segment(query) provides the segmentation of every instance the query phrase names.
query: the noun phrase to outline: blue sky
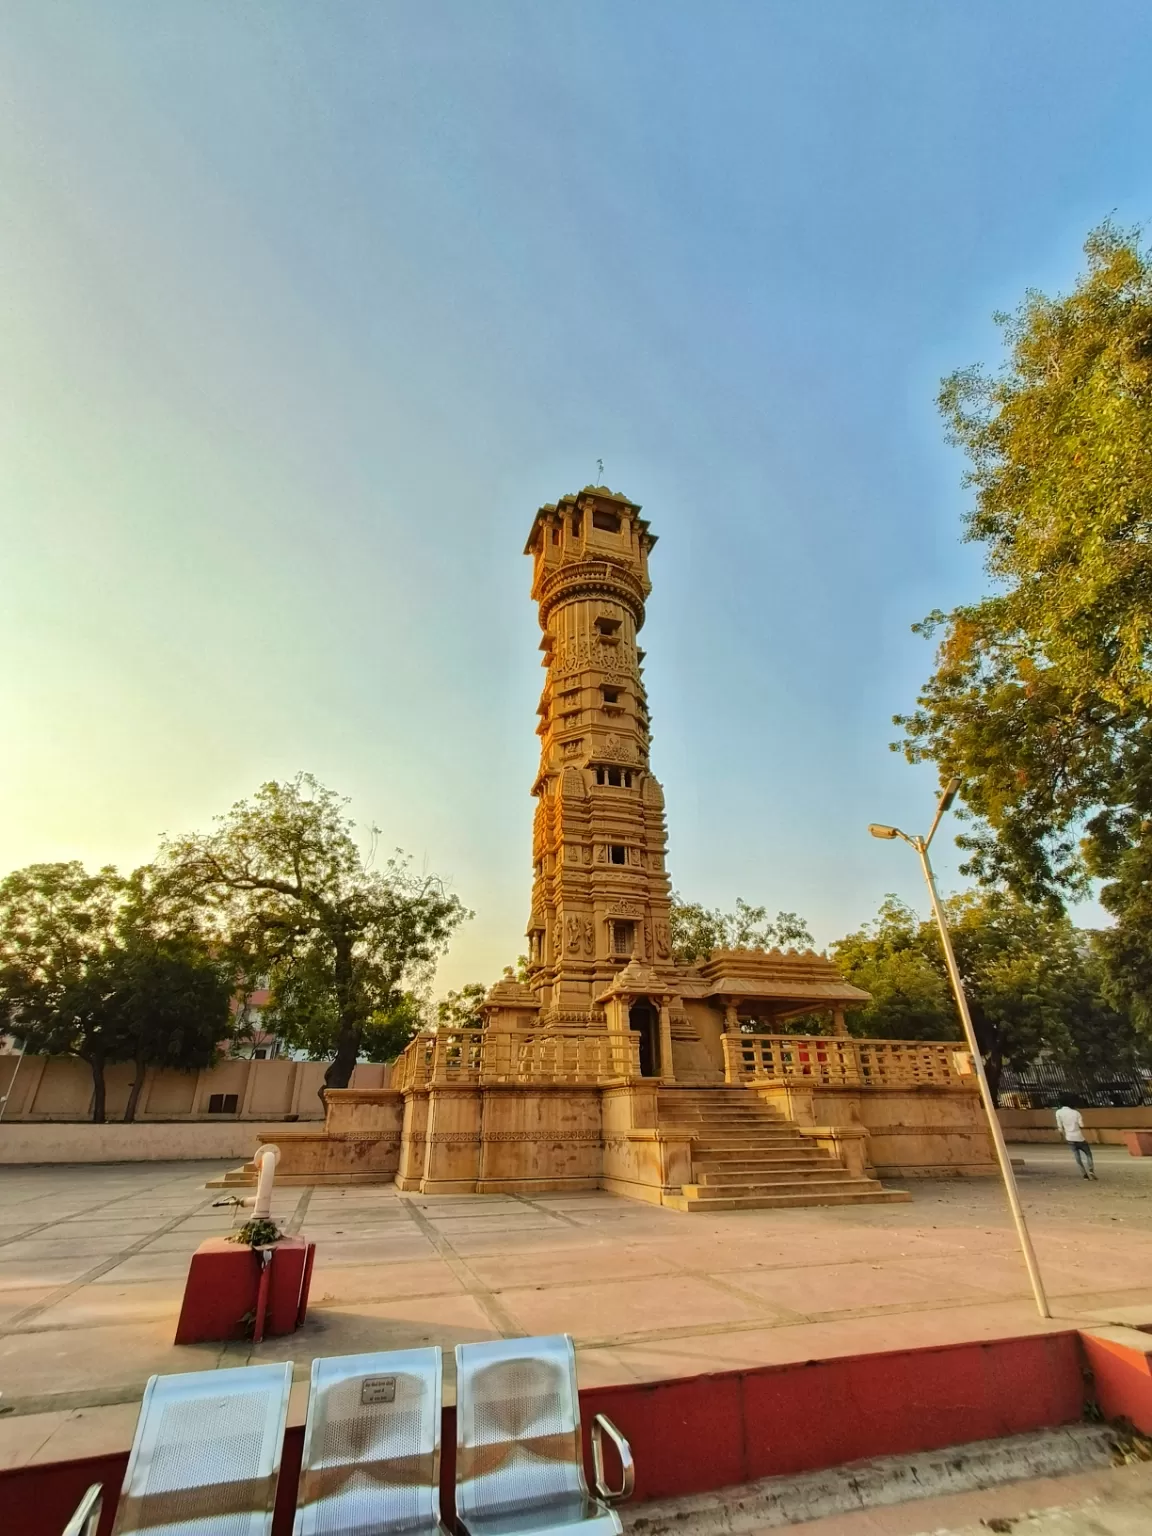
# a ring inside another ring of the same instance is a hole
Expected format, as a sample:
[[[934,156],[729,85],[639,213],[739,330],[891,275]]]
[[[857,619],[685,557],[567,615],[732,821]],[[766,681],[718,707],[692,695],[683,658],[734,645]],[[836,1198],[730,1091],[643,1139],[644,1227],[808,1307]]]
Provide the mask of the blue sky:
[[[909,624],[982,590],[978,552],[959,544],[962,463],[944,443],[933,400],[943,372],[998,353],[992,311],[1075,280],[1084,233],[1107,215],[1142,224],[1152,208],[1152,9],[1140,3],[830,0],[356,3],[8,0],[0,9],[0,526],[3,554],[0,870],[47,857],[130,864],[150,857],[159,834],[198,827],[263,781],[307,769],[352,798],[355,815],[451,882],[477,914],[442,969],[444,984],[491,977],[520,950],[528,896],[538,634],[521,547],[536,507],[598,478],[642,503],[659,537],[646,638],[656,771],[667,785],[673,879],[685,896],[729,906],[736,896],[805,913],[821,944],[862,922],[890,889],[923,905],[912,854],[866,837],[867,821],[926,822],[935,781],[886,749],[932,658]]]

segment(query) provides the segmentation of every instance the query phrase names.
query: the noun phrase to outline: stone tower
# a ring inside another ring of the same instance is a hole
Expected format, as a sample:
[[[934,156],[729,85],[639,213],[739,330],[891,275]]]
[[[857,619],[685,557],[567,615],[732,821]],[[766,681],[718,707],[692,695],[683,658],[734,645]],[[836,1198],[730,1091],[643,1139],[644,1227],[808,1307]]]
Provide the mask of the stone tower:
[[[649,770],[650,726],[638,640],[650,588],[647,558],[656,541],[637,505],[603,487],[590,487],[538,511],[525,550],[535,560],[532,596],[538,604],[546,678],[539,706],[540,768],[532,791],[537,799],[533,841],[534,881],[528,936],[531,985],[540,1000],[542,1024],[597,1025],[603,1017],[596,1001],[633,956],[649,972],[666,973],[669,961],[669,883],[665,868],[666,831],[663,792]]]

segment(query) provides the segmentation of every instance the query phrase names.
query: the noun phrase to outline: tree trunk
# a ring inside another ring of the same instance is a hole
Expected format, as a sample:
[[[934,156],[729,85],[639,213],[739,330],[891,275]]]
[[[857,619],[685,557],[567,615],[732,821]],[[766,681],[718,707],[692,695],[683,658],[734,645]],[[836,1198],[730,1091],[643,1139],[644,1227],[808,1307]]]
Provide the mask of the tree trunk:
[[[93,1078],[94,1092],[92,1116],[92,1123],[104,1124],[106,1120],[106,1089],[104,1073],[104,1062],[102,1058],[91,1058],[89,1063]]]
[[[344,1027],[338,1037],[337,1050],[326,1072],[323,1086],[320,1093],[322,1103],[325,1089],[341,1089],[347,1087],[356,1065],[360,1044],[360,1030],[355,1028]]]
[[[138,1057],[135,1063],[135,1073],[123,1118],[123,1123],[130,1123],[134,1122],[139,1100],[146,1074],[146,1066],[144,1060]]]

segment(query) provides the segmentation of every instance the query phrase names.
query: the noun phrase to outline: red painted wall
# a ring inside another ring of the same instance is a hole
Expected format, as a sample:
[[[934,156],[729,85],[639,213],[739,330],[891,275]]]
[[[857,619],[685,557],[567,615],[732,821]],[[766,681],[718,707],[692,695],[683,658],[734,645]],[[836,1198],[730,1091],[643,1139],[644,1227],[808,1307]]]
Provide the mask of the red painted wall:
[[[1106,1418],[1126,1418],[1143,1433],[1152,1435],[1152,1357],[1146,1351],[1086,1333],[1082,1338],[1087,1361],[1094,1377],[1097,1402]],[[1152,1336],[1148,1341],[1148,1351],[1152,1351]]]
[[[636,1498],[640,1500],[703,1492],[767,1476],[814,1470],[873,1456],[929,1450],[1077,1421],[1084,1408],[1084,1375],[1078,1335],[1066,1333],[814,1361],[666,1381],[584,1390],[580,1395],[586,1437],[594,1413],[605,1412],[631,1443],[636,1464]],[[24,1536],[58,1536],[89,1483],[101,1480],[108,1491],[120,1489],[128,1454],[0,1472],[0,1504],[6,1530]],[[1115,1408],[1102,1401],[1106,1414],[1125,1413],[1143,1428],[1152,1428],[1152,1378],[1145,1363],[1142,1378],[1132,1362],[1120,1361],[1118,1377],[1096,1366],[1097,1378]],[[290,1536],[304,1432],[298,1428],[286,1433],[273,1536]],[[442,1507],[451,1512],[455,1465],[455,1411],[444,1411],[441,1477]],[[111,1510],[107,1507],[99,1536],[111,1536]],[[1116,1382],[1143,1382],[1125,1396]]]

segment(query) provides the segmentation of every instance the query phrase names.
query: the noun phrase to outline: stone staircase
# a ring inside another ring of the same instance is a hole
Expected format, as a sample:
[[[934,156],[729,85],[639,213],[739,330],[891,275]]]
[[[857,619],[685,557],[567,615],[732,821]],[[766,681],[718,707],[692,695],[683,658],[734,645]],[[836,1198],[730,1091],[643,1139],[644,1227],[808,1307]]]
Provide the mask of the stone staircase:
[[[683,1185],[680,1195],[665,1201],[674,1208],[691,1212],[905,1201],[911,1198],[906,1192],[885,1189],[875,1178],[853,1176],[844,1165],[746,1088],[719,1086],[662,1089],[659,1094],[658,1115],[660,1126],[690,1127],[698,1132],[692,1151],[693,1183]]]

